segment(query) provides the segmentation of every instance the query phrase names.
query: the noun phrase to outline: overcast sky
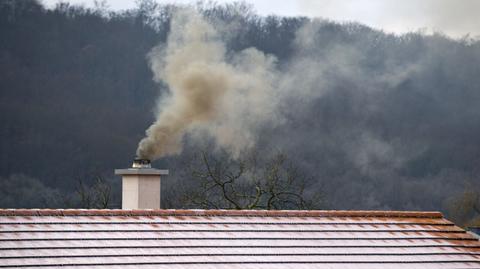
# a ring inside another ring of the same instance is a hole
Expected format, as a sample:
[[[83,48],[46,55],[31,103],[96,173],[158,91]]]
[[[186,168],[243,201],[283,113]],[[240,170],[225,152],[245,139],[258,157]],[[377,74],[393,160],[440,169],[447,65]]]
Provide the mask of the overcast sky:
[[[248,0],[247,2],[253,4],[257,12],[262,15],[273,14],[287,16],[293,16],[302,15],[312,17],[319,17],[331,19],[337,21],[357,21],[378,29],[382,29],[388,32],[401,33],[422,29],[428,32],[440,31],[453,37],[461,37],[468,34],[472,37],[480,38],[480,0],[280,0]],[[107,0],[108,6],[115,10],[129,9],[135,7],[135,0]],[[93,6],[94,0],[63,0],[72,3]],[[190,3],[193,1],[185,0],[171,1],[167,0],[156,0],[161,3]],[[49,6],[53,6],[60,0],[41,0]],[[217,3],[234,2],[230,0],[217,0]]]

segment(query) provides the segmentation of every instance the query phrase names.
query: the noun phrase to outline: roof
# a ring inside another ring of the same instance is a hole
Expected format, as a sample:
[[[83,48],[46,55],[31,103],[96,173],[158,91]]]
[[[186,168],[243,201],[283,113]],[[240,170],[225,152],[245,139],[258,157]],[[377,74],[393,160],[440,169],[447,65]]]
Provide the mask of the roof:
[[[0,268],[37,267],[89,268],[273,268],[480,268],[480,243],[478,239],[444,218],[440,212],[349,211],[248,211],[226,210],[48,210],[0,209]]]

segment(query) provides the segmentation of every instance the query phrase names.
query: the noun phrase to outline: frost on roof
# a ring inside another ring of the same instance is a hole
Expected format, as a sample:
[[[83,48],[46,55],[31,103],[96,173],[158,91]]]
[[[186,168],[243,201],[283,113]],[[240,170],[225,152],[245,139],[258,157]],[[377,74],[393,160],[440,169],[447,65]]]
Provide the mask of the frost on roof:
[[[480,268],[480,242],[476,238],[447,220],[438,212],[349,211],[251,211],[207,210],[20,210],[0,210],[0,268],[35,268],[39,267],[56,268],[269,268],[453,268]]]

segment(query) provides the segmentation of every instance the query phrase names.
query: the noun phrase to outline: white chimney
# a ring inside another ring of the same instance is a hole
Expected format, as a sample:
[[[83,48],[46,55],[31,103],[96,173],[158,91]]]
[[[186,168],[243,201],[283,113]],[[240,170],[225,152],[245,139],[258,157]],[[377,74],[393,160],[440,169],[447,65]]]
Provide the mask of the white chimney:
[[[151,168],[150,161],[145,159],[135,159],[132,168],[124,169],[115,169],[115,175],[122,175],[122,209],[160,209],[160,184],[162,175],[168,175],[168,170],[162,170]]]

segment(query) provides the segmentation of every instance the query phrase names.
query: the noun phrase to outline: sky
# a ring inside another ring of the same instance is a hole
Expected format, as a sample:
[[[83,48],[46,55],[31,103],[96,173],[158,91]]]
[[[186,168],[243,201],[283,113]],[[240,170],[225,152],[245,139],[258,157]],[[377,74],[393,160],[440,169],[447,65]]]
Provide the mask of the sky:
[[[270,15],[319,17],[336,21],[345,22],[353,21],[362,23],[374,28],[383,30],[387,32],[399,34],[407,32],[420,30],[427,33],[440,32],[455,38],[461,38],[467,35],[474,38],[480,38],[480,0],[280,0],[247,0],[246,2],[252,4],[257,12],[262,15]],[[105,0],[108,6],[116,11],[135,7],[135,0]],[[62,0],[75,4],[83,4],[87,6],[93,6],[95,0]],[[156,0],[160,3],[174,3],[187,4],[197,1],[183,0]],[[60,0],[41,0],[48,6],[53,7]],[[217,0],[217,3],[235,2],[232,0]]]

